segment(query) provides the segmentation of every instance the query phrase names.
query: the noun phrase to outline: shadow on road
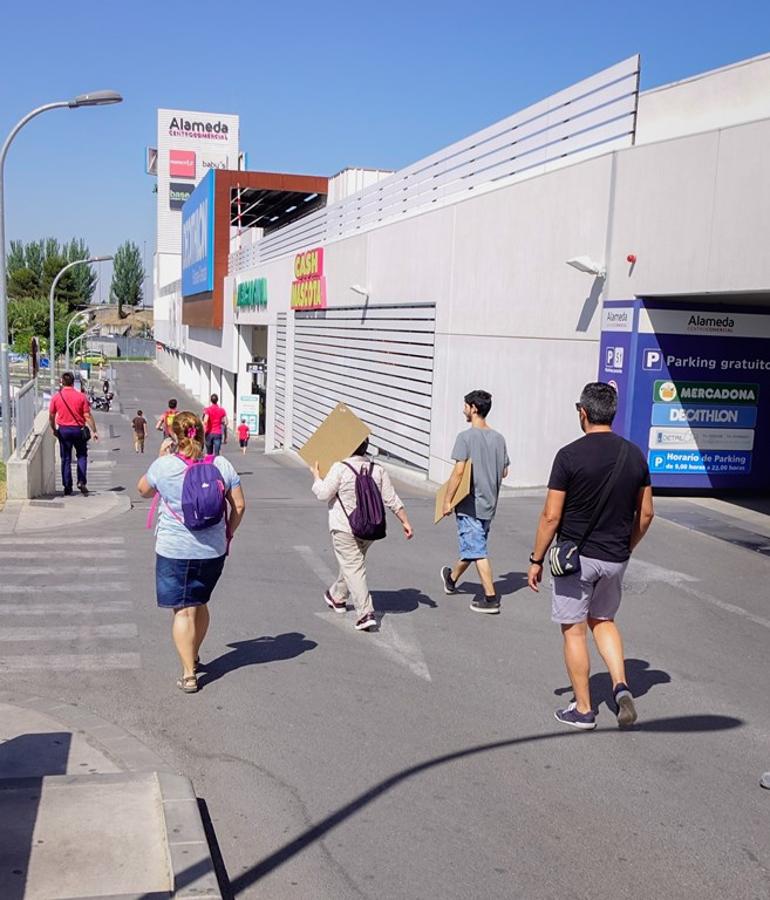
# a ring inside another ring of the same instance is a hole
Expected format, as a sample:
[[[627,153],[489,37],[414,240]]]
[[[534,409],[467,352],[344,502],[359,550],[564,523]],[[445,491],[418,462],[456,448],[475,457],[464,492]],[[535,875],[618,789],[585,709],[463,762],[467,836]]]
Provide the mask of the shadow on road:
[[[217,680],[232,671],[248,666],[294,658],[317,647],[317,643],[295,631],[274,636],[264,636],[228,644],[230,651],[201,666],[202,671],[199,680],[199,685],[203,687]]]
[[[389,791],[414,777],[437,767],[468,757],[531,743],[561,739],[579,739],[576,732],[561,730],[542,734],[535,734],[473,746],[427,760],[404,769],[379,782],[330,814],[232,880],[229,886],[233,896],[237,896],[315,842],[322,839],[335,828]],[[734,729],[743,726],[743,720],[731,717],[712,715],[693,715],[652,720],[643,723],[630,731],[634,733],[686,733],[693,734]],[[613,735],[616,739],[619,733],[615,728],[591,732],[591,740],[595,740],[603,735]]]
[[[437,603],[417,588],[405,588],[397,591],[372,591],[372,596],[375,609],[381,616],[414,612],[421,604],[431,608],[437,608]]]
[[[628,684],[634,697],[644,696],[655,685],[671,683],[671,676],[663,670],[651,669],[648,661],[634,658],[630,658],[625,661]],[[607,672],[600,672],[590,676],[589,685],[593,707],[597,710],[603,702],[614,714],[615,709],[612,680]],[[570,685],[553,690],[555,694],[559,696],[573,692]]]
[[[507,596],[513,594],[527,585],[527,572],[512,571],[499,576],[495,580],[495,586],[499,596]],[[480,594],[482,590],[481,584],[475,581],[469,581],[463,580],[458,586],[457,592],[463,594]],[[472,574],[476,569],[470,568],[467,573]]]
[[[34,829],[37,818],[44,776],[66,774],[72,734],[62,732],[20,735],[0,744],[0,830],[3,836],[0,842],[0,896],[5,900],[22,900],[25,896]]]

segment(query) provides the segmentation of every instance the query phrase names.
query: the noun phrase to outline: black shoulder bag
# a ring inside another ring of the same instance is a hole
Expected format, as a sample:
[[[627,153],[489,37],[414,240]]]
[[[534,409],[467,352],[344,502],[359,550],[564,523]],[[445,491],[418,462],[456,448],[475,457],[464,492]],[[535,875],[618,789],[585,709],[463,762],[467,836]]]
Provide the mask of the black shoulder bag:
[[[604,508],[627,458],[629,447],[628,442],[624,440],[612,470],[597,502],[590,520],[581,539],[578,543],[570,540],[559,541],[553,544],[548,555],[551,574],[555,577],[580,574],[580,554],[585,543],[595,527]]]
[[[83,423],[80,427],[83,440],[86,442],[90,441],[91,437],[91,432],[84,418]],[[68,404],[64,396],[60,390],[59,392],[60,398],[68,410],[73,419],[77,419]]]

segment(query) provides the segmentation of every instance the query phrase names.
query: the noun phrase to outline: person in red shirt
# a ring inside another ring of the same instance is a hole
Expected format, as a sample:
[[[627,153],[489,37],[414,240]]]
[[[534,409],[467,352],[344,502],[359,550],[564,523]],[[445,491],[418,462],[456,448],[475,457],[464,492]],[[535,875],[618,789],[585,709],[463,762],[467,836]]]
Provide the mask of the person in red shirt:
[[[54,435],[58,438],[60,449],[62,482],[65,496],[73,494],[71,462],[73,448],[76,452],[78,477],[77,486],[83,495],[88,495],[87,482],[87,449],[88,437],[83,430],[87,425],[94,440],[98,440],[96,425],[91,411],[87,396],[74,388],[74,375],[66,371],[61,377],[61,389],[52,397],[49,408],[49,421]]]
[[[218,394],[211,394],[211,405],[203,410],[203,419],[206,450],[207,454],[219,455],[222,442],[226,443],[227,414],[225,409],[218,404]]]
[[[237,430],[238,432],[239,443],[243,454],[245,455],[248,444],[250,433],[249,427],[246,423],[245,418],[242,418]]]

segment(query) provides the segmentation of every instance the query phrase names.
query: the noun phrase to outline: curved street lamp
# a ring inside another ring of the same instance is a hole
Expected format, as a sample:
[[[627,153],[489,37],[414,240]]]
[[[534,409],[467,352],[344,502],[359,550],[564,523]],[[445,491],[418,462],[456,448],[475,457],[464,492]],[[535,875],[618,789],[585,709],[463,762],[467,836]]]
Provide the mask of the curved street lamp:
[[[60,279],[68,269],[80,264],[88,264],[114,259],[110,254],[106,256],[99,256],[81,260],[76,260],[65,265],[57,274],[51,286],[49,294],[49,349],[48,354],[49,360],[50,382],[51,392],[53,393],[55,386],[55,343],[54,300],[56,287]]]
[[[65,356],[65,371],[69,371],[70,367],[70,328],[76,320],[83,320],[87,323],[90,313],[87,311],[81,311],[73,314],[70,318],[67,325],[65,340],[65,345],[66,349]],[[72,341],[73,345],[77,337]]]
[[[6,156],[13,140],[24,125],[37,116],[49,110],[60,108],[74,108],[113,104],[121,102],[123,98],[119,93],[111,90],[103,90],[85,94],[81,94],[69,100],[49,103],[32,110],[17,123],[8,135],[0,151],[0,407],[3,411],[2,426],[2,459],[8,459],[12,451],[10,384],[10,377],[8,359],[8,336],[5,231],[4,200],[4,168]]]

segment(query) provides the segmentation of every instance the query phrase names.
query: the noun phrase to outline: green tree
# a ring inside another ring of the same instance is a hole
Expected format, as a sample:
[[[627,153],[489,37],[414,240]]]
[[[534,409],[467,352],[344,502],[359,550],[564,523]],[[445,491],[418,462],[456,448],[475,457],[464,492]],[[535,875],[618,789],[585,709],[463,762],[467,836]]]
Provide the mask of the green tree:
[[[8,308],[9,331],[14,351],[21,353],[29,353],[31,337],[37,336],[43,349],[47,352],[49,337],[49,300],[41,297],[27,297],[10,300]],[[55,341],[57,354],[64,353],[65,345],[67,325],[72,315],[69,310],[66,302],[60,300],[55,303]],[[70,331],[70,341],[83,332],[84,328],[81,322],[74,323]]]
[[[97,275],[91,265],[79,265],[72,268],[73,286],[80,304],[85,305],[90,304],[96,287]],[[82,239],[73,238],[63,249],[63,254],[69,262],[88,259],[91,255],[88,247]]]
[[[7,263],[8,291],[10,297],[21,299],[38,297],[47,298],[53,280],[65,265],[76,260],[87,259],[91,254],[84,240],[75,238],[61,245],[56,238],[50,237],[26,243],[11,240]],[[69,270],[62,278],[57,287],[57,297],[63,297],[71,309],[89,304],[95,290],[96,276],[91,266],[81,265]]]
[[[119,318],[124,318],[128,315],[123,310],[124,305],[137,306],[143,299],[143,290],[144,272],[140,250],[132,241],[127,241],[119,247],[114,256],[111,296],[118,305]]]

